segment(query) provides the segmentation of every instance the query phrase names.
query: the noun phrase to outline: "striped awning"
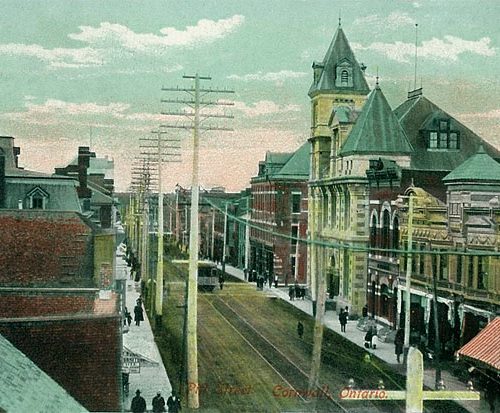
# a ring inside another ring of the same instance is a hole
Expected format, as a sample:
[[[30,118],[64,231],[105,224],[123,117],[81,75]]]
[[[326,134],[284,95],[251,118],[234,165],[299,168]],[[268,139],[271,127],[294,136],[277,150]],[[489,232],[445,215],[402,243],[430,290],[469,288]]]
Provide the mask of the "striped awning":
[[[493,320],[470,341],[460,349],[458,351],[459,356],[468,359],[479,362],[486,367],[492,369],[498,373],[500,373],[500,317],[497,317]]]

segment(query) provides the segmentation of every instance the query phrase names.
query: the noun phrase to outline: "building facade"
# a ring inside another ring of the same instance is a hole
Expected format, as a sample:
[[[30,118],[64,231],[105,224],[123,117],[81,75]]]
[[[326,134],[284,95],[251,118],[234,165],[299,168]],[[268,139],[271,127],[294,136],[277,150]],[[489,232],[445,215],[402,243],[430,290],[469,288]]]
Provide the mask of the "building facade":
[[[249,232],[250,250],[249,270],[263,276],[278,277],[278,282],[286,284],[296,282],[307,283],[307,245],[298,239],[305,239],[307,232],[307,210],[308,206],[307,191],[307,181],[309,173],[310,145],[306,142],[295,153],[274,153],[268,152],[264,161],[260,162],[258,175],[251,179],[252,206],[250,216],[251,227]]]

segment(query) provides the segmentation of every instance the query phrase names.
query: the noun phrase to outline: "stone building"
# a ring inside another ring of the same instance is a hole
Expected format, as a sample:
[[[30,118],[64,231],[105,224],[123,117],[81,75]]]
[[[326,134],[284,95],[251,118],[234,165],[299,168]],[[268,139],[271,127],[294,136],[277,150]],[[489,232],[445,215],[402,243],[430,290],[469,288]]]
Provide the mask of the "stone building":
[[[401,314],[401,292],[404,288],[403,258],[399,250],[405,246],[401,241],[404,232],[398,199],[410,187],[419,187],[429,196],[436,208],[447,209],[447,187],[443,178],[476,153],[481,144],[490,156],[500,160],[500,152],[425,97],[420,89],[410,92],[406,101],[392,111],[378,83],[371,92],[364,78],[364,64],[358,64],[341,27],[339,26],[323,61],[313,64],[314,80],[309,92],[311,103],[311,172],[309,184],[309,270],[312,289],[314,294],[317,277],[324,277],[329,294],[341,306],[349,305],[351,314],[360,314],[364,305],[368,304],[369,314],[395,327]]]

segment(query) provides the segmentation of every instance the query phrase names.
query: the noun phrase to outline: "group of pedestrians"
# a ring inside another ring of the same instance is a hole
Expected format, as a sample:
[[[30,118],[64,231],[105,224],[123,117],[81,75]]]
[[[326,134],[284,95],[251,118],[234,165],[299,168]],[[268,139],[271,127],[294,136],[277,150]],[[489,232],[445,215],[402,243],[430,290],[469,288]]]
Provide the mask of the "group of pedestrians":
[[[177,413],[181,411],[181,402],[179,398],[173,390],[172,393],[168,398],[166,403],[160,392],[157,392],[156,396],[152,400],[152,412],[167,412],[165,406],[167,407],[169,413]],[[147,411],[146,401],[141,395],[141,391],[138,389],[136,392],[136,396],[132,399],[131,406],[130,410],[134,413],[143,413]]]

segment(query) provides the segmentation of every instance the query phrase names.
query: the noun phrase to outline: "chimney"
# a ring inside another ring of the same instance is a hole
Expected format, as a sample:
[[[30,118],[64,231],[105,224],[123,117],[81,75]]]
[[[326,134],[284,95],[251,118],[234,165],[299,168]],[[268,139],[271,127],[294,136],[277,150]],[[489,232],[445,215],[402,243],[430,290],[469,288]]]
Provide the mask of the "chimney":
[[[3,152],[5,162],[4,167],[6,171],[12,170],[17,168],[17,164],[16,160],[18,155],[20,151],[16,151],[13,144],[15,138],[7,136],[0,136],[0,152]]]
[[[78,148],[78,178],[79,184],[78,189],[78,194],[79,198],[90,198],[91,192],[87,186],[87,170],[89,166],[90,162],[91,153],[88,147],[82,147],[84,146]]]

